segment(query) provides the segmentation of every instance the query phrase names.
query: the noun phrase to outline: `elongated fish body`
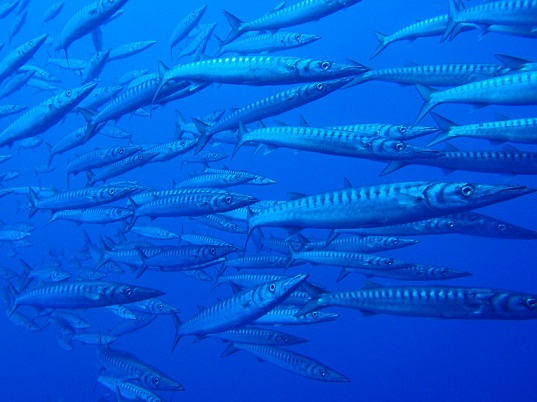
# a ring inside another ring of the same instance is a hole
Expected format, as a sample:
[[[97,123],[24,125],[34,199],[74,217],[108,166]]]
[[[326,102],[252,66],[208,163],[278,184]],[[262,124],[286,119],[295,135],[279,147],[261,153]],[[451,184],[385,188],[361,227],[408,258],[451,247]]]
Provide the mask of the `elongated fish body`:
[[[224,188],[244,184],[248,184],[254,178],[242,175],[226,173],[203,173],[180,182],[175,185],[176,188]]]
[[[0,91],[0,99],[6,97],[24,87],[36,72],[32,71],[20,71],[8,81],[1,86]]]
[[[27,109],[27,107],[26,106],[18,105],[0,105],[0,118],[14,114],[19,113]]]
[[[180,235],[161,227],[143,225],[145,226],[133,226],[130,231],[139,235],[140,236],[153,239],[164,240],[168,240],[178,238],[180,237]]]
[[[388,138],[365,136],[361,132],[356,133],[349,131],[299,126],[281,126],[260,128],[249,131],[241,124],[239,131],[239,140],[235,146],[234,153],[242,146],[249,143],[262,144],[271,150],[278,147],[283,147],[340,156],[346,156],[380,160],[398,160],[433,157],[439,152],[430,149],[414,146],[401,141]]]
[[[152,201],[156,200],[158,198],[163,198],[176,196],[193,195],[214,196],[212,195],[223,196],[230,195],[230,192],[228,190],[208,188],[180,189],[172,188],[174,189],[156,190],[152,190],[146,191],[136,194],[131,197],[134,202],[139,205],[145,204]]]
[[[0,146],[10,145],[17,140],[34,136],[43,132],[56,124],[72,109],[79,103],[95,88],[96,84],[92,83],[76,88],[65,91],[48,99],[42,103],[28,110],[3,131],[0,135]]]
[[[251,324],[256,325],[307,325],[337,320],[338,315],[333,313],[320,312],[316,311],[298,316],[297,314],[301,308],[291,307],[282,307],[278,306],[257,319]]]
[[[462,137],[481,139],[492,141],[537,144],[537,118],[514,119],[466,125],[459,125],[435,113],[430,113],[434,118],[443,132],[431,141],[428,145],[430,146],[453,138]]]
[[[67,168],[68,174],[76,174],[82,171],[104,166],[130,156],[141,150],[141,146],[122,146],[120,147],[102,148],[86,153],[75,158],[68,163]]]
[[[15,49],[5,56],[0,62],[0,83],[15,72],[29,60],[39,49],[45,41],[48,36],[47,34],[43,34],[26,42]]]
[[[110,101],[118,95],[122,90],[124,86],[118,85],[114,86],[110,86],[98,87],[85,99],[81,102],[79,106],[84,109],[92,110],[96,110],[104,104]]]
[[[527,152],[514,149],[494,150],[482,150],[462,151],[457,149],[453,151],[444,151],[437,157],[429,159],[421,159],[413,161],[409,160],[403,161],[391,162],[381,174],[384,175],[407,165],[408,164],[417,164],[421,165],[439,167],[448,171],[461,170],[491,173],[500,173],[514,175],[532,175],[537,174],[537,152]]]
[[[442,64],[438,65],[416,65],[407,67],[403,67],[384,69],[370,70],[353,79],[353,82],[349,86],[372,80],[392,82],[403,84],[413,85],[418,84],[428,86],[458,86],[485,79],[500,76],[510,72],[509,68],[502,65],[488,64]]]
[[[47,308],[60,308],[75,309],[99,307],[117,304],[123,304],[160,296],[165,294],[158,290],[135,286],[111,282],[87,281],[80,281],[78,282],[62,282],[45,285],[26,290],[15,297],[13,308],[15,309],[19,306],[24,305]]]
[[[182,57],[195,54],[201,48],[203,53],[205,48],[208,41],[212,35],[217,24],[216,23],[198,24],[198,33],[182,50],[179,57]],[[195,59],[198,60],[198,58]]]
[[[127,219],[133,215],[133,211],[125,208],[106,206],[72,210],[63,210],[54,212],[48,223],[61,219],[82,223],[102,224],[119,221]]]
[[[504,290],[482,288],[437,286],[419,286],[385,287],[369,283],[367,287],[354,291],[324,293],[307,304],[298,315],[329,306],[337,306],[357,309],[369,314],[387,314],[409,316],[462,319],[524,319],[537,318],[537,296]]]
[[[106,306],[105,308],[110,311],[114,314],[121,318],[129,320],[134,320],[136,319],[136,315],[124,306],[122,305],[109,305],[111,306]]]
[[[466,8],[464,3],[454,0],[450,0],[448,21],[443,39],[450,37],[452,40],[458,33],[458,26],[461,24],[474,24],[478,26],[501,25],[515,25],[529,26],[537,24],[537,1],[533,0],[518,1],[514,0],[491,1]]]
[[[123,378],[127,377],[131,381],[135,381],[145,388],[151,390],[174,391],[183,391],[184,387],[180,384],[155,368],[145,363],[129,353],[113,350],[111,348],[100,346],[97,350],[97,360],[100,365],[108,371],[113,374]]]
[[[241,176],[249,178],[248,184],[261,185],[266,185],[275,184],[275,181],[264,176],[246,171],[238,170],[232,170],[227,167],[223,169],[218,169],[207,167],[203,170],[203,174],[228,174]]]
[[[192,216],[192,219],[197,221],[207,226],[230,233],[243,234],[247,233],[247,230],[233,222],[233,221],[218,215],[206,215],[202,216]]]
[[[157,152],[157,155],[150,161],[153,163],[158,162],[162,162],[170,160],[189,151],[195,147],[197,143],[197,139],[192,140],[182,139],[177,140],[153,146],[147,149],[147,152]]]
[[[246,343],[252,345],[284,346],[299,344],[307,342],[307,340],[293,335],[277,331],[257,328],[244,327],[230,330],[223,332],[206,335],[209,337],[217,338],[229,342]]]
[[[339,64],[328,61],[317,60],[286,56],[249,56],[245,57],[236,57],[216,58],[178,65],[168,70],[161,64],[158,69],[161,82],[154,98],[159,95],[160,89],[170,82],[188,80],[247,85],[267,85],[290,84],[305,82],[322,81],[352,76],[364,72],[363,66]]]
[[[182,246],[167,248],[152,256],[144,259],[144,266],[151,266],[158,267],[161,269],[177,268],[177,270],[186,269],[190,266],[199,265],[217,259],[237,250],[237,248],[233,246],[229,247],[223,246],[211,246],[193,245],[191,246]]]
[[[214,124],[208,124],[198,119],[194,119],[196,126],[202,137],[198,146],[198,150],[202,148],[214,134],[230,129],[235,129],[239,127],[239,122],[246,124],[260,120],[267,117],[280,114],[319,99],[335,91],[350,82],[351,78],[344,78],[338,80],[312,83],[289,89],[283,91],[257,101],[234,111]]]
[[[83,126],[69,133],[64,136],[56,143],[49,149],[49,161],[52,161],[53,156],[61,154],[69,150],[81,145],[85,143],[86,137],[86,126]]]
[[[290,266],[296,266],[306,263],[300,260],[292,261],[288,266],[288,257],[265,255],[256,255],[254,256],[245,256],[233,259],[226,260],[225,267],[231,267],[238,270],[245,269],[284,269]]]
[[[38,66],[26,64],[19,68],[19,71],[33,71],[34,73],[34,78],[40,80],[50,82],[55,82],[60,83],[61,79],[46,70],[45,69]]]
[[[187,321],[182,324],[174,314],[176,326],[176,335],[174,341],[174,347],[182,336],[189,335],[203,336],[207,334],[225,331],[246,325],[265,314],[276,306],[303,283],[307,279],[308,275],[300,274],[294,277],[260,285],[254,288],[237,293],[201,311]]]
[[[96,54],[91,57],[81,74],[82,82],[84,84],[92,81],[98,78],[99,75],[102,71],[108,60],[111,52],[107,49],[96,53]]]
[[[282,51],[307,45],[322,38],[317,35],[297,33],[298,32],[278,32],[274,33],[261,34],[253,36],[249,36],[243,39],[234,41],[221,47],[215,57],[219,57],[223,54],[230,52],[238,53],[242,55],[263,53],[268,52]]]
[[[56,2],[50,5],[44,12],[42,16],[42,22],[44,23],[50,21],[60,14],[59,13],[62,11],[64,5],[63,1],[59,2]]]
[[[251,213],[248,218],[248,233],[257,227],[267,226],[293,228],[348,228],[364,226],[381,226],[426,219],[451,213],[469,210],[514,198],[535,191],[524,186],[436,182],[404,182],[398,183],[352,188],[305,197],[263,209],[256,213]]]
[[[137,320],[125,320],[120,323],[112,330],[111,335],[119,338],[120,337],[126,334],[131,333],[151,324],[157,317],[157,315],[145,314],[137,314]]]
[[[401,248],[416,244],[420,241],[417,240],[387,236],[369,236],[355,236],[335,239],[328,244],[326,241],[308,242],[304,243],[301,249],[305,251],[321,250],[347,252],[366,253],[371,253]]]
[[[380,277],[398,280],[415,281],[423,281],[446,280],[470,276],[473,274],[465,271],[451,269],[447,268],[421,264],[411,264],[410,266],[388,270],[382,269],[352,268],[343,268],[338,279],[338,281],[344,278],[350,273],[356,273],[364,275],[367,277]]]
[[[20,0],[11,0],[3,2],[0,6],[0,19],[4,18],[12,12],[17,6],[20,2]]]
[[[110,51],[109,61],[112,61],[124,58],[126,58],[139,53],[149,48],[154,45],[157,41],[151,40],[149,41],[141,41],[125,44],[111,50]]]
[[[290,6],[279,9],[269,13],[255,20],[248,22],[241,21],[225,10],[224,15],[230,23],[232,30],[224,42],[228,43],[244,33],[250,31],[277,30],[286,27],[297,25],[311,21],[315,21],[320,19],[359,2],[361,0],[304,0]]]
[[[135,69],[137,70],[132,70],[127,72],[121,76],[118,80],[118,85],[127,85],[131,83],[134,80],[142,76],[147,75],[149,71],[146,69]]]
[[[409,236],[424,235],[447,234],[454,233],[497,238],[532,239],[537,239],[537,232],[494,218],[471,211],[467,211],[419,221],[387,226],[358,229],[336,230],[336,232],[364,235],[368,234]]]
[[[186,155],[182,157],[182,162],[189,163],[198,163],[207,164],[213,162],[219,161],[227,158],[229,155],[221,152],[211,151],[201,151],[194,155]]]
[[[106,376],[100,375],[97,381],[121,397],[124,397],[130,400],[141,400],[151,402],[165,402],[165,400],[159,397],[145,388],[112,376]]]
[[[180,235],[181,241],[185,241],[191,244],[198,245],[205,245],[226,246],[233,246],[233,244],[215,237],[204,235],[193,233],[183,233]]]
[[[96,174],[88,179],[88,185],[92,185],[99,181],[105,181],[110,178],[123,174],[135,168],[140,167],[148,163],[159,154],[158,152],[140,151],[139,152],[128,157],[117,161],[105,166]]]
[[[412,41],[420,37],[441,36],[445,31],[448,20],[448,14],[441,15],[426,19],[407,26],[389,35],[387,35],[377,32],[376,33],[377,38],[380,43],[375,51],[370,58],[371,60],[375,57],[390,44],[397,41],[408,40]]]
[[[79,72],[83,70],[86,66],[87,62],[86,60],[75,59],[71,59],[67,60],[63,59],[49,58],[46,64],[53,64],[62,69],[66,70],[70,70],[75,72]]]
[[[221,275],[216,278],[215,284],[215,288],[220,285],[226,283],[233,284],[237,286],[242,289],[255,287],[265,283],[291,278],[290,276],[270,273],[238,273],[236,274],[223,276]],[[316,286],[318,289],[323,287],[316,285],[311,285],[307,282],[302,284],[303,289],[309,286]],[[249,256],[250,257],[256,257],[254,256]],[[245,256],[246,259],[248,256]]]
[[[157,217],[168,216],[186,216],[201,215],[220,212],[252,204],[258,201],[254,197],[237,193],[228,192],[218,193],[201,189],[202,191],[178,192],[174,195],[157,197],[150,201],[140,205],[133,205],[134,211],[136,217],[145,216]]]
[[[347,382],[351,381],[341,374],[329,368],[325,365],[317,361],[305,356],[289,350],[271,346],[259,345],[243,343],[233,343],[223,355],[228,355],[237,350],[241,350],[249,353],[264,361],[268,362],[284,369],[298,374],[314,380],[329,382]]]
[[[30,212],[31,217],[37,210],[42,209],[55,211],[59,210],[80,208],[89,207],[106,204],[127,196],[136,190],[138,186],[103,186],[101,187],[90,187],[63,192],[43,198],[38,199],[36,194],[33,189],[29,189],[30,198],[32,205]]]
[[[435,107],[442,103],[454,103],[512,105],[529,105],[537,103],[537,71],[514,74],[510,74],[498,77],[475,82],[440,91],[430,93],[425,87],[417,87],[426,101],[421,110],[416,120],[417,124],[423,117]]]
[[[156,298],[151,298],[129,304],[129,307],[131,310],[147,314],[154,314],[159,315],[170,314],[173,312],[179,312],[179,308],[164,302]]]
[[[75,41],[97,29],[115,14],[121,7],[127,3],[127,0],[99,0],[87,5],[74,14],[67,22],[63,28],[59,36],[59,40],[56,47],[57,50],[63,49],[66,53],[71,44]]]
[[[176,45],[188,36],[188,35],[198,24],[206,10],[207,6],[204,5],[188,14],[181,20],[172,33],[169,39],[170,54],[172,51],[174,46]]]
[[[9,35],[8,33],[9,44],[13,38],[20,30],[24,24],[26,20],[27,15],[27,11],[23,11],[23,12],[18,14],[14,20],[10,28]]]

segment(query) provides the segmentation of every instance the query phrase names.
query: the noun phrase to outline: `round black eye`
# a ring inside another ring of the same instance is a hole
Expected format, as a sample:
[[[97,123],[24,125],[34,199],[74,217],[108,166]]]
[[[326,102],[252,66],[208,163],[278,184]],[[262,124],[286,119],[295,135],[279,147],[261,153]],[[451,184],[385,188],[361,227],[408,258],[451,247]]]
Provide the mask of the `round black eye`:
[[[140,45],[143,46],[144,46],[144,42],[140,42]]]
[[[197,13],[193,12],[192,11],[191,16],[195,16],[196,14]]]
[[[322,90],[323,88],[323,84],[321,83],[317,83],[316,87],[318,90]]]
[[[160,304],[159,303],[158,308],[161,312],[163,310],[163,306],[164,305]]]
[[[225,198],[225,202],[229,204],[231,203],[231,196],[230,198],[229,196]]]
[[[447,275],[448,271],[446,268],[441,268],[440,271],[441,275],[443,276]]]
[[[532,308],[536,306],[537,304],[537,300],[532,298],[529,299],[528,298],[526,302],[528,306]]]
[[[185,146],[186,142],[183,140],[184,141],[180,141],[180,145],[183,146]]]
[[[329,69],[331,65],[331,63],[327,61],[323,61],[321,64],[321,69],[325,71]]]
[[[212,248],[208,251],[210,251],[210,253],[214,255],[216,253],[216,249],[214,248]]]
[[[269,287],[270,292],[275,292],[276,288],[276,286],[273,282]]]
[[[119,148],[118,151],[119,154],[123,154],[124,150],[123,148]]]
[[[472,195],[474,191],[474,189],[473,187],[469,185],[466,185],[462,187],[461,192],[463,196],[468,197]]]
[[[115,190],[112,188],[110,188],[109,191],[108,191],[110,195],[114,195],[115,194]]]
[[[131,296],[132,292],[131,288],[127,288],[125,289],[125,293],[127,296]]]
[[[160,379],[158,377],[154,377],[153,380],[154,385],[159,385]]]
[[[498,223],[497,229],[501,232],[505,231],[507,228],[507,226],[505,224],[501,223],[499,225]]]
[[[214,154],[211,156],[215,159],[219,158],[218,157],[218,154]]]
[[[117,214],[120,215],[122,214],[122,210],[117,210]]]
[[[33,45],[33,41],[31,39],[28,43],[29,45]]]
[[[66,92],[66,96],[69,97],[71,96],[71,90],[69,90]]]
[[[398,129],[400,133],[405,133],[407,130],[408,129],[404,126],[399,126]]]
[[[397,151],[403,151],[406,147],[404,143],[400,142],[399,142],[395,144],[395,147]]]
[[[295,34],[295,38],[296,40],[300,40],[301,35],[299,34]]]
[[[318,312],[316,311],[315,311],[313,313],[312,311],[312,316],[315,320],[318,316]]]
[[[284,335],[283,334],[282,339],[284,342],[288,342],[288,336],[287,335]]]
[[[392,242],[394,245],[398,245],[399,243],[399,239],[393,239]]]
[[[323,369],[322,370],[321,368],[320,373],[323,378],[326,376],[326,371]]]
[[[388,259],[387,261],[386,259],[386,264],[389,266],[393,265],[393,261],[392,259]]]
[[[235,179],[238,180],[240,180],[240,175],[235,175]]]
[[[451,228],[455,227],[455,222],[451,221],[447,221],[449,222],[447,224],[449,228]]]

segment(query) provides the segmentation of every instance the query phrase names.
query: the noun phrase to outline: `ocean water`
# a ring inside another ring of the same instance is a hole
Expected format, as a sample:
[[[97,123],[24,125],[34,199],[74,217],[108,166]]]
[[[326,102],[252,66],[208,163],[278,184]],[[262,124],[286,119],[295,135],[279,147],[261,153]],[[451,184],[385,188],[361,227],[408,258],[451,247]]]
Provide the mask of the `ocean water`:
[[[277,329],[306,338],[310,341],[290,349],[315,359],[350,378],[350,383],[317,382],[290,372],[240,352],[226,358],[219,358],[226,345],[214,338],[192,344],[193,336],[182,339],[174,352],[170,351],[174,333],[172,319],[160,316],[149,326],[120,338],[112,347],[130,352],[182,383],[187,390],[177,394],[159,393],[165,400],[212,401],[533,401],[537,396],[536,374],[535,320],[447,320],[381,315],[365,318],[356,310],[330,309],[341,316],[334,322]],[[537,53],[535,40],[491,33],[480,39],[477,31],[464,32],[452,41],[440,43],[438,37],[393,43],[373,60],[368,60],[378,44],[373,31],[391,33],[418,20],[448,12],[448,0],[402,2],[391,0],[365,1],[320,20],[284,30],[321,35],[321,41],[280,54],[343,62],[349,58],[373,68],[396,67],[412,62],[423,64],[458,63],[497,63],[494,54],[501,53],[532,59]],[[35,333],[13,325],[5,316],[0,321],[0,361],[1,401],[80,401],[113,400],[115,396],[95,381],[99,375],[95,346],[76,344],[72,352],[58,346],[59,333],[53,325]],[[287,199],[287,192],[311,194],[342,188],[345,176],[355,185],[421,180],[515,183],[537,188],[535,176],[512,176],[458,171],[447,176],[438,168],[413,165],[379,178],[385,163],[284,149],[252,156],[253,148],[243,147],[232,160],[212,164],[257,172],[278,181],[267,187],[241,186],[234,189],[264,199]],[[470,271],[473,276],[435,284],[497,288],[537,293],[535,240],[504,240],[455,235],[423,236],[418,245],[382,254],[393,258]],[[99,84],[113,84],[126,71],[144,68],[156,73],[159,59],[171,66],[177,62],[177,47],[171,62],[167,40],[178,22],[188,13],[206,3],[208,8],[201,22],[217,22],[216,33],[224,38],[230,29],[221,12],[224,8],[247,22],[270,10],[276,4],[262,1],[241,2],[226,0],[209,2],[160,0],[152,2],[129,0],[121,17],[102,28],[105,48],[141,40],[157,40],[156,45],[141,53],[106,65]],[[313,126],[366,123],[412,124],[423,102],[415,87],[381,82],[369,82],[331,95],[276,118],[296,126],[301,114]],[[100,235],[115,237],[122,224],[78,226],[65,220],[47,224],[49,212],[40,212],[28,220],[23,195],[0,198],[0,219],[7,224],[27,221],[35,225],[30,248],[4,244],[0,247],[1,265],[21,273],[19,258],[33,265],[53,260],[50,251],[71,255],[82,248],[84,229],[96,244]],[[173,139],[177,109],[188,119],[219,109],[236,108],[282,90],[279,86],[212,85],[199,93],[154,110],[151,117],[124,116],[117,125],[130,133],[134,144],[165,142]],[[212,283],[196,281],[178,273],[147,272],[137,281],[133,274],[111,275],[106,279],[156,288],[167,293],[161,299],[180,307],[183,321],[196,313],[198,305],[207,306],[231,294],[225,285],[212,291]],[[15,155],[0,170],[19,170],[21,175],[4,186],[44,185],[65,189],[67,163],[74,155],[102,146],[120,145],[127,142],[98,136],[79,149],[54,157],[55,172],[36,176],[33,166],[46,164],[48,156],[45,146],[33,150],[1,149]],[[30,0],[27,21],[11,43],[1,51],[0,57],[26,40],[45,32],[56,38],[68,19],[88,2],[79,0],[68,1],[57,18],[42,27],[41,16],[52,1]],[[201,170],[200,165],[182,165],[179,157],[169,162],[147,165],[119,177],[162,189]],[[467,105],[441,105],[434,110],[460,124],[491,121],[504,117],[536,117],[535,106],[473,108]],[[536,194],[481,209],[487,214],[537,231]],[[310,273],[310,279],[333,291],[359,289],[365,278],[356,274],[336,283],[339,268],[308,265],[291,269],[289,273]],[[217,236],[242,246],[246,237],[216,231],[184,218],[158,218],[154,223],[174,231],[196,232]],[[40,136],[51,145],[85,122],[80,114],[73,114]],[[91,322],[95,331],[105,332],[121,321],[103,308],[77,312]],[[51,95],[26,87],[1,102],[33,106]],[[95,51],[88,35],[71,45],[69,58],[88,59]],[[61,77],[64,88],[79,86],[80,77],[47,64],[47,69]],[[451,142],[462,149],[487,149],[492,146],[483,141],[458,139]],[[43,67],[54,49],[44,45],[30,63]],[[6,42],[15,14],[0,20],[0,40]],[[329,231],[305,230],[305,234],[325,239]],[[86,185],[81,173],[70,182],[72,188]],[[213,38],[208,44],[207,55],[214,54],[218,45]],[[1,130],[19,116],[1,118]],[[265,233],[283,237],[286,232],[276,228]],[[373,279],[384,285],[399,285],[403,282]],[[231,153],[231,145],[219,145],[215,150]],[[425,146],[432,136],[410,141]],[[434,125],[429,115],[420,124]],[[33,310],[26,307],[19,310],[31,316]],[[535,150],[531,145],[520,145],[520,149]],[[214,267],[206,271],[214,277]]]

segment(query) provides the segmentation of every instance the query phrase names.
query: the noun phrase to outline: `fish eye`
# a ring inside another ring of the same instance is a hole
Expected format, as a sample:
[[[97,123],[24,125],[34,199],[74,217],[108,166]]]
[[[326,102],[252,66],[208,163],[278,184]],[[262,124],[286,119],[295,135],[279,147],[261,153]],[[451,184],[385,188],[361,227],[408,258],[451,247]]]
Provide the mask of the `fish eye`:
[[[212,154],[212,156],[215,160],[216,159],[218,158],[218,154]]]
[[[399,239],[393,239],[392,242],[393,245],[398,245],[399,243]]]
[[[448,270],[446,268],[442,268],[440,269],[440,273],[442,276],[446,276],[448,274]]]
[[[157,377],[154,377],[153,380],[153,384],[157,386],[159,385],[160,381],[161,380]]]
[[[180,141],[180,145],[183,146],[185,146],[185,142],[186,143],[183,139],[183,141]]]
[[[119,154],[123,154],[123,150],[124,152],[123,148],[119,148],[118,151]]]
[[[316,311],[315,311],[313,313],[312,311],[312,316],[315,320],[318,316],[318,312]]]
[[[387,259],[386,262],[387,265],[389,266],[393,265],[393,262],[395,262],[391,259]]]
[[[331,63],[327,61],[323,61],[320,66],[321,66],[321,69],[325,71],[329,69],[331,65]]]
[[[296,40],[300,40],[301,35],[299,34],[295,34],[295,38]]]
[[[463,196],[468,197],[472,195],[474,191],[474,190],[473,186],[469,185],[466,185],[462,187],[461,192]]]
[[[322,90],[323,88],[323,84],[321,83],[317,83],[316,87],[318,90]]]
[[[144,46],[144,42],[140,42],[140,45],[143,46]]]
[[[71,96],[71,90],[69,90],[66,92],[66,96],[69,97]]]
[[[132,289],[131,288],[127,288],[125,289],[125,293],[127,296],[131,296],[132,292]]]
[[[122,210],[118,209],[117,212],[118,215],[121,215],[122,214]]]
[[[320,373],[323,378],[326,376],[326,371],[323,369],[322,370],[321,368]]]
[[[501,223],[497,225],[497,229],[501,232],[505,231],[507,228],[507,226],[505,224]]]
[[[533,298],[530,298],[526,300],[526,304],[530,307],[532,308],[536,307],[537,303],[537,300]]]
[[[194,10],[191,14],[191,16],[195,16],[196,14]]]
[[[288,342],[288,340],[289,340],[287,335],[283,335],[282,338],[282,339],[284,342]]]
[[[240,175],[236,174],[238,175],[235,175],[235,179],[238,180],[240,179]]]
[[[108,191],[110,195],[114,195],[115,194],[115,190],[112,188],[111,187]]]
[[[158,308],[161,312],[163,310],[163,306],[164,305],[160,304],[159,303]]]
[[[404,126],[400,126],[399,125],[398,130],[401,133],[405,133],[407,130],[408,129]]]
[[[276,287],[275,283],[271,283],[269,287],[269,291],[273,293],[275,292],[276,288]]]
[[[399,142],[395,144],[395,149],[398,151],[403,151],[406,147],[404,143],[400,142]]]
[[[225,202],[228,204],[232,203],[231,202],[231,198],[232,197],[228,196],[225,198]]]
[[[138,160],[143,160],[143,155],[138,155]]]
[[[212,248],[208,251],[210,251],[210,253],[214,255],[216,253],[216,249],[214,248]]]
[[[449,228],[451,228],[455,227],[455,222],[453,221],[448,221],[447,225],[448,225]]]

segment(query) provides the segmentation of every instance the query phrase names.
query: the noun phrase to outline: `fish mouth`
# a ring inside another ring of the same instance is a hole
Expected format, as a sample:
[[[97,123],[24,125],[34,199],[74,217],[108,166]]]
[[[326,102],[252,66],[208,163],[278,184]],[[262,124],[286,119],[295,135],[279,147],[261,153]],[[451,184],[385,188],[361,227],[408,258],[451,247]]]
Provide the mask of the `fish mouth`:
[[[308,274],[299,274],[294,277],[286,280],[283,282],[283,286],[286,292],[291,291],[295,289],[306,280],[309,276]]]
[[[495,192],[493,189],[492,193],[497,194],[515,196],[520,195],[524,195],[533,193],[537,191],[537,189],[535,189],[520,185],[514,185],[510,186],[506,186],[503,188],[497,189]]]

